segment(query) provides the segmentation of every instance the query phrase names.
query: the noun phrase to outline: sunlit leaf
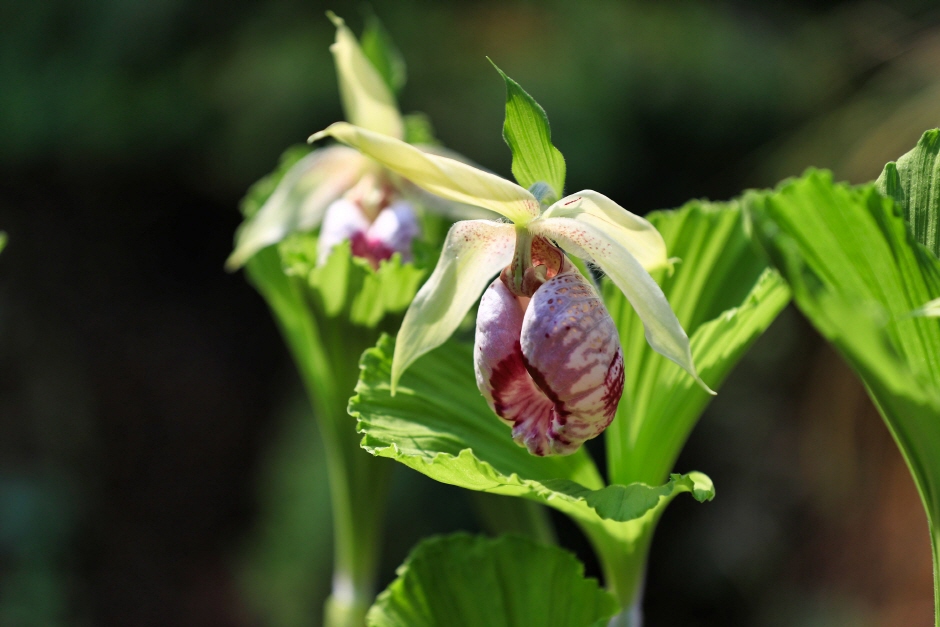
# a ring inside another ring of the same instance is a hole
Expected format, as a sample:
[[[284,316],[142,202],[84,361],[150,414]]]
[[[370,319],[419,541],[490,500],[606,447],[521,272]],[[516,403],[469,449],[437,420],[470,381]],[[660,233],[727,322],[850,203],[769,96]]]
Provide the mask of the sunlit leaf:
[[[940,129],[934,129],[924,133],[915,148],[901,157],[895,162],[889,162],[876,182],[876,186],[881,193],[895,199],[902,208],[906,219],[911,226],[916,239],[932,251],[934,255],[940,257]]]
[[[535,457],[512,441],[509,428],[492,413],[476,387],[472,363],[472,346],[452,340],[416,361],[401,379],[394,397],[390,393],[391,358],[394,347],[393,339],[386,337],[363,355],[360,382],[350,403],[350,413],[359,418],[358,429],[363,434],[362,447],[375,455],[392,458],[439,481],[469,489],[527,498],[543,502],[585,522],[594,523],[602,519],[621,521],[633,520],[662,509],[677,494],[690,491],[697,500],[708,500],[714,495],[710,480],[700,473],[672,476],[664,486],[651,486],[639,484],[605,486],[596,468],[584,449],[565,457]]]
[[[681,258],[671,275],[666,269],[653,273],[690,339],[693,358],[703,380],[716,390],[753,341],[765,330],[789,300],[788,290],[782,280],[753,249],[743,230],[741,212],[737,204],[693,201],[679,210],[655,212],[646,217],[662,233],[669,256]],[[611,481],[623,483],[632,481],[659,482],[667,475],[690,432],[711,397],[672,362],[655,353],[647,344],[641,321],[619,289],[606,278],[602,281],[604,300],[619,329],[624,352],[625,386],[617,415],[606,436]]]
[[[600,587],[597,581],[584,577],[584,567],[573,555],[560,548],[543,545],[522,537],[506,536],[495,538],[476,537],[461,533],[422,541],[398,570],[398,578],[381,594],[367,615],[368,627],[593,627],[603,625],[618,610],[614,598]]]
[[[937,570],[938,524],[940,517],[940,320],[913,316],[909,313],[940,295],[940,262],[915,240],[903,217],[902,209],[871,185],[854,188],[832,182],[830,173],[809,171],[802,179],[786,182],[775,193],[754,193],[744,199],[753,223],[753,233],[791,285],[797,305],[821,333],[834,344],[864,382],[909,465],[924,502],[933,536],[935,574]],[[909,213],[919,215],[925,205],[936,207],[937,185],[925,182],[931,198],[919,194]]]
[[[504,80],[507,92],[503,137],[513,153],[512,172],[518,183],[527,189],[540,182],[550,185],[553,195],[552,201],[562,197],[566,173],[566,164],[561,152],[552,144],[549,122],[544,110],[519,84],[504,73],[493,64]]]

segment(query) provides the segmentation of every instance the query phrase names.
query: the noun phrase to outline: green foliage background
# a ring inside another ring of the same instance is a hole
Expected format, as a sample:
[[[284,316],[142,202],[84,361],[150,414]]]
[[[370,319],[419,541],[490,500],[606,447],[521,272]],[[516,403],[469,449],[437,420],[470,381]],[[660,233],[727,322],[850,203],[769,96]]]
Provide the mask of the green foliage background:
[[[359,3],[152,0],[80,3],[46,0],[11,4],[0,10],[0,227],[9,234],[0,270],[0,623],[89,624],[312,624],[301,597],[319,593],[307,573],[321,570],[327,513],[310,507],[320,493],[318,444],[296,425],[299,384],[267,309],[243,278],[221,272],[239,216],[235,206],[249,185],[274,167],[283,149],[341,117],[328,45],[334,32],[323,12],[330,7],[360,30]],[[567,189],[596,188],[639,213],[681,205],[691,198],[726,199],[819,165],[856,184],[872,179],[938,121],[937,14],[927,1],[809,3],[469,2],[374,2],[374,8],[409,64],[402,108],[427,112],[444,144],[509,177],[511,157],[500,139],[505,89],[484,56],[521,83],[551,115],[553,141],[567,158]],[[721,496],[706,506],[678,498],[657,533],[647,592],[648,624],[755,625],[912,625],[933,614],[926,528],[908,473],[866,395],[793,311],[784,314],[730,378],[688,444],[679,465],[708,471]],[[477,526],[463,497],[410,472],[392,487],[401,512],[391,517],[383,569],[385,582],[422,534]],[[560,517],[558,535],[598,574],[582,536]],[[276,539],[306,523],[314,536],[307,547],[289,554]],[[286,598],[265,594],[274,580]]]

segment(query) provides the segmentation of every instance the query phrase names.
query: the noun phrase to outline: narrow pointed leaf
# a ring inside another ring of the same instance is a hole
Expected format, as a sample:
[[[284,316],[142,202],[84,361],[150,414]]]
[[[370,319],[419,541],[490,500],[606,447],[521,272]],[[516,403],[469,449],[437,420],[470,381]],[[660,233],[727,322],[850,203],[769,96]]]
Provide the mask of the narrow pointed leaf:
[[[406,65],[403,57],[379,19],[374,13],[369,13],[366,18],[364,30],[361,39],[361,45],[363,52],[373,65],[393,93],[398,93],[404,86],[407,78]]]
[[[691,355],[688,338],[660,288],[636,258],[604,229],[589,223],[568,218],[543,218],[532,224],[532,231],[554,240],[569,253],[597,264],[624,294],[643,322],[647,341],[653,349],[680,365],[707,391],[712,392],[698,375]]]
[[[911,226],[915,237],[918,241],[932,251],[935,256],[940,257],[940,187],[940,129],[934,129],[924,133],[915,148],[901,157],[895,162],[889,162],[875,184],[881,193],[894,199],[903,210],[904,217]]]
[[[339,122],[311,136],[309,141],[313,142],[330,136],[356,149],[422,188],[445,199],[489,209],[519,224],[526,224],[539,214],[539,204],[528,191],[511,182],[489,173],[452,159],[427,153],[402,141],[346,123]]]
[[[784,282],[753,249],[744,232],[739,204],[692,201],[681,209],[651,213],[648,217],[663,237],[670,255],[682,259],[671,273],[664,270],[652,273],[690,337],[691,351],[697,368],[709,386],[716,389],[757,337],[767,328],[790,298]],[[667,475],[688,436],[711,397],[685,375],[677,365],[652,351],[645,340],[643,325],[620,290],[608,279],[601,281],[605,302],[620,332],[625,364],[625,390],[615,419],[608,430],[606,440],[611,480],[623,483],[634,481],[659,482]]]
[[[407,311],[398,335],[391,381],[393,392],[402,373],[420,356],[442,344],[450,337],[479,298],[486,286],[499,271],[511,262],[514,249],[515,235],[513,226],[482,220],[456,222],[448,232],[438,263],[429,279],[417,294]]]
[[[363,52],[353,33],[337,15],[327,13],[337,30],[335,43],[330,48],[333,54],[338,77],[338,81],[346,119],[352,123],[375,132],[397,138],[403,138],[404,126],[393,93],[379,72]]]
[[[237,233],[235,248],[225,265],[230,270],[237,269],[262,248],[279,242],[291,233],[311,230],[319,226],[327,206],[352,187],[361,176],[368,163],[357,151],[341,146],[315,150],[296,160],[297,150],[289,150],[282,158],[282,165],[269,177],[260,181],[250,190],[246,200],[251,201],[256,194],[268,195],[260,207],[250,213]],[[273,191],[268,188],[274,180],[278,181]],[[292,162],[288,169],[283,167]]]
[[[542,214],[542,218],[566,218],[589,224],[604,231],[633,255],[648,272],[669,265],[669,255],[663,237],[656,228],[645,219],[629,212],[602,194],[591,190],[586,190],[566,197],[551,206]]]
[[[451,341],[417,361],[403,376],[394,397],[390,389],[392,340],[384,337],[376,347],[363,354],[361,378],[349,407],[350,413],[358,418],[358,429],[363,434],[362,447],[374,455],[392,458],[439,481],[469,489],[527,498],[542,502],[572,516],[584,524],[597,525],[603,520],[622,521],[635,520],[660,512],[678,493],[689,492],[700,501],[713,497],[711,482],[702,474],[674,475],[663,487],[640,484],[605,486],[596,468],[583,448],[571,456],[535,457],[512,441],[510,431],[491,411],[477,389],[472,364],[472,346]]]
[[[489,538],[459,533],[450,536],[428,539],[419,544],[398,571],[398,576],[378,598],[368,614],[366,621],[369,627],[537,627],[591,627],[604,624],[618,609],[615,599],[600,587],[597,581],[584,576],[584,566],[568,551],[515,536]]]
[[[512,172],[518,183],[527,189],[540,182],[547,183],[552,189],[555,199],[560,198],[563,192],[566,173],[566,164],[561,152],[552,144],[549,122],[544,109],[515,81],[509,77],[493,64],[504,80],[506,87],[506,111],[503,129],[503,137],[512,152]]]

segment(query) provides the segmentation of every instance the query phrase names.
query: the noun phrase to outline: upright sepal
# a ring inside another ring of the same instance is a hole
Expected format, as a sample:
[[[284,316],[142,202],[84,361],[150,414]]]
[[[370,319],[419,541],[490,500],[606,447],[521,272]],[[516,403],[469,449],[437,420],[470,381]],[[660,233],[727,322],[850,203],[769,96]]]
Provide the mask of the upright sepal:
[[[335,43],[330,48],[334,56],[341,96],[346,119],[352,123],[375,132],[401,139],[404,134],[404,126],[393,93],[380,73],[364,53],[355,37],[342,19],[330,12],[328,16],[337,28]]]
[[[506,110],[502,136],[512,152],[512,172],[518,183],[527,189],[538,183],[544,183],[550,186],[554,196],[551,200],[559,199],[563,192],[566,173],[566,164],[561,152],[552,144],[549,122],[544,110],[519,84],[504,73],[493,63],[494,67],[503,78],[506,86]]]

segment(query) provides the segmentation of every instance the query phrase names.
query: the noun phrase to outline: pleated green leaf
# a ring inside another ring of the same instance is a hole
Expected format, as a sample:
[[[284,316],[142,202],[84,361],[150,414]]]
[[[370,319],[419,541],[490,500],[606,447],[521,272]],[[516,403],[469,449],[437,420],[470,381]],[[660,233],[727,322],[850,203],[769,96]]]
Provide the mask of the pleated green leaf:
[[[745,233],[739,204],[693,201],[678,210],[655,212],[646,216],[664,237],[669,256],[681,258],[671,275],[665,270],[653,273],[690,339],[694,362],[705,382],[715,391],[754,340],[766,329],[789,300],[789,293],[782,279],[753,248]],[[610,481],[658,483],[667,475],[689,434],[711,397],[692,381],[677,365],[654,352],[646,341],[642,323],[620,291],[606,278],[602,283],[605,302],[619,330],[624,353],[625,387],[616,418],[606,433]]]
[[[829,173],[810,171],[800,179],[786,182],[775,193],[753,193],[744,200],[752,220],[754,235],[789,282],[798,306],[814,325],[833,344],[862,379],[908,463],[927,510],[934,550],[935,583],[938,575],[938,524],[940,520],[940,319],[910,316],[911,312],[940,295],[940,261],[918,241],[904,219],[904,208],[879,193],[875,183],[854,188],[833,182]],[[919,193],[908,211],[915,216],[937,205],[937,185],[922,181],[931,197]]]
[[[901,157],[895,162],[889,162],[876,182],[876,186],[881,193],[894,199],[902,209],[905,218],[912,228],[915,238],[933,252],[935,256],[940,257],[940,129],[934,129],[924,133],[915,148]]]
[[[349,406],[350,413],[358,418],[358,429],[363,434],[362,447],[377,456],[390,457],[436,480],[469,489],[527,498],[542,502],[591,525],[601,520],[628,521],[661,511],[676,494],[689,491],[699,501],[712,499],[714,492],[711,482],[704,474],[673,475],[664,485],[654,486],[639,484],[605,486],[599,472],[584,449],[565,457],[535,457],[512,441],[509,429],[491,411],[477,389],[474,377],[471,345],[451,341],[418,360],[404,375],[393,397],[390,393],[389,380],[394,342],[385,336],[377,346],[363,354],[361,378]]]
[[[494,539],[461,534],[429,539],[418,545],[398,571],[398,578],[379,596],[366,618],[369,627],[600,627],[617,611],[617,602],[592,579],[584,577],[584,566],[571,553],[556,547],[543,545],[522,537],[504,536]]]

